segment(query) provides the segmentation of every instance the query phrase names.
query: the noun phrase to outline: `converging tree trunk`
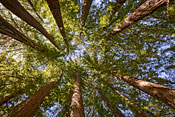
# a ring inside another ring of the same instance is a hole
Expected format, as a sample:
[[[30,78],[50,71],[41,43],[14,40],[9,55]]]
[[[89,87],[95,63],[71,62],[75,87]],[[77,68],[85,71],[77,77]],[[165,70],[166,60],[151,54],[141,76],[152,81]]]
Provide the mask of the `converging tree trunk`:
[[[140,6],[132,13],[127,17],[125,18],[124,23],[121,23],[116,26],[114,30],[110,33],[109,34],[110,36],[111,34],[114,35],[130,26],[134,23],[135,23],[140,20],[154,12],[154,11],[162,5],[168,1],[166,0],[148,0],[145,2]]]
[[[93,83],[93,85],[98,92],[101,97],[107,106],[112,112],[115,117],[125,117],[120,110],[116,107],[112,107],[112,106],[109,101],[103,94],[101,90],[97,87],[95,83]]]
[[[56,80],[52,80],[52,81],[48,83],[48,84],[43,87],[33,95],[29,98],[16,106],[13,108],[7,113],[2,116],[4,117],[33,117],[37,111],[39,107],[43,101],[45,97],[46,96],[48,95],[50,91],[54,86],[56,82]]]
[[[14,27],[10,24],[0,15],[0,33],[4,34],[15,39],[15,40],[19,41],[32,48],[40,52],[44,52],[43,48],[40,48],[42,47],[36,45],[33,41],[20,32]]]
[[[70,117],[85,117],[84,110],[83,102],[82,98],[81,85],[80,81],[81,81],[80,75],[80,71],[78,70],[76,74],[76,81],[74,89],[74,92],[72,96],[72,100],[70,110]]]
[[[145,113],[143,111],[143,109],[142,111],[139,107],[138,108],[134,102],[132,102],[118,90],[116,89],[118,88],[113,87],[113,85],[108,81],[106,81],[107,84],[110,88],[116,92],[116,94],[117,94],[122,98],[123,98],[128,105],[129,108],[130,106],[131,111],[133,111],[134,112],[136,116],[141,117],[150,117]]]
[[[37,11],[34,6],[31,0],[28,0],[28,2],[34,11],[38,18],[42,21],[43,21],[43,20],[37,12]]]
[[[42,33],[45,37],[49,39],[52,44],[58,49],[59,49],[58,45],[56,44],[54,40],[48,33],[40,23],[26,10],[18,1],[19,0],[0,0],[1,3],[8,9],[17,16],[33,27],[35,28]]]
[[[82,3],[82,11],[80,21],[80,28],[82,28],[85,24],[86,19],[87,19],[90,8],[93,0],[83,0]]]
[[[120,79],[135,87],[136,88],[137,88],[148,94],[161,101],[173,108],[175,108],[175,90],[167,88],[168,87],[163,86],[150,82],[142,80],[140,80],[136,78],[131,76],[125,76],[112,74],[116,76]]]
[[[59,1],[57,0],[47,0],[47,2],[52,13],[56,22],[58,27],[59,27],[59,29],[64,40],[68,47],[68,42],[66,38],[66,35],[63,23],[62,18],[60,7]]]
[[[11,99],[22,93],[22,89],[21,89],[17,91],[16,91],[13,93],[7,96],[1,98],[0,101],[0,107],[4,104],[6,103]]]

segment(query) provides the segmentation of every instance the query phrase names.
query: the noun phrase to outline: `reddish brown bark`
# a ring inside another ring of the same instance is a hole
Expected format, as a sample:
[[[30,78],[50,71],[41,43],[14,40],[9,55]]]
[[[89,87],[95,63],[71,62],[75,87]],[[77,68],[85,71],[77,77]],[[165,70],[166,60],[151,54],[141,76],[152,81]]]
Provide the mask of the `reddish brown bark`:
[[[123,98],[130,108],[132,112],[133,111],[134,112],[136,116],[141,117],[149,117],[146,113],[142,112],[144,111],[142,110],[138,107],[137,107],[135,103],[130,101],[127,97],[122,94],[117,88],[113,87],[112,83],[111,83],[108,81],[106,82],[110,88],[116,92],[116,94],[117,94],[122,98]]]
[[[95,83],[93,83],[93,84],[95,88],[98,92],[101,97],[107,106],[112,112],[115,117],[125,117],[119,109],[115,107],[116,108],[113,108],[109,101],[103,94],[101,90],[97,87]]]
[[[69,46],[67,39],[66,40],[66,35],[63,23],[62,18],[60,7],[59,1],[57,0],[47,0],[47,2],[51,11],[56,22],[58,27],[59,27],[59,29],[64,40],[68,47],[68,44]]]
[[[13,108],[7,113],[2,116],[4,117],[33,117],[37,111],[39,107],[43,101],[45,97],[46,96],[48,95],[50,91],[54,86],[56,82],[57,81],[53,80],[52,81],[48,83],[48,84],[43,87],[33,95],[29,98],[23,102],[19,104]]]
[[[116,2],[114,6],[114,8],[112,8],[111,12],[110,10],[110,15],[109,20],[111,21],[114,15],[118,12],[121,7],[126,1],[127,0],[116,0]]]
[[[80,20],[80,28],[82,28],[85,24],[86,18],[87,20],[88,15],[92,2],[92,0],[83,0],[82,5],[82,12]]]
[[[70,110],[70,117],[85,117],[84,110],[83,102],[82,98],[81,85],[80,80],[81,80],[80,76],[80,72],[78,69],[76,76],[76,81],[74,89],[74,92],[72,96],[72,100]]]
[[[22,89],[20,90],[19,90],[7,96],[1,98],[0,101],[0,106],[1,106],[9,101],[9,100],[22,93]]]
[[[116,76],[120,79],[126,82],[134,87],[139,89],[148,94],[161,101],[173,108],[175,108],[175,90],[168,88],[164,86],[159,85],[154,83],[142,80],[140,80],[134,77],[130,76],[124,76],[112,74]]]
[[[27,11],[18,1],[19,0],[0,0],[1,3],[8,9],[17,16],[23,20],[27,23],[35,28],[41,32],[45,37],[49,39],[52,44],[58,49],[59,49],[58,45],[56,44],[54,40],[48,33],[40,23],[28,12]]]
[[[44,52],[43,48],[40,48],[42,47],[36,45],[33,41],[20,32],[10,24],[4,19],[3,20],[2,16],[0,16],[0,33],[4,34],[15,39],[16,40],[21,42],[28,46],[29,46],[34,49],[40,52]]]
[[[123,23],[118,24],[115,28],[109,35],[112,35],[110,34],[114,35],[120,32],[124,29],[125,29],[130,26],[134,23],[135,23],[147,16],[154,12],[155,10],[165,3],[166,3],[167,0],[148,0],[145,2],[140,6],[132,13],[126,18],[125,19]]]

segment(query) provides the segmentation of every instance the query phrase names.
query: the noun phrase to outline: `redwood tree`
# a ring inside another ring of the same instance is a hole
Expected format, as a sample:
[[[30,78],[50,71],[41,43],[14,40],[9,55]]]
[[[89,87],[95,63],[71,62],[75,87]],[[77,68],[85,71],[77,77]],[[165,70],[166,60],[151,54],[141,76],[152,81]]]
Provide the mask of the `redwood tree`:
[[[153,12],[162,5],[166,3],[168,1],[166,0],[148,0],[146,1],[141,5],[132,13],[129,16],[124,19],[124,23],[121,23],[119,24],[114,28],[112,33],[110,34],[114,35],[126,28],[140,20],[147,16]]]
[[[0,0],[1,3],[8,9],[20,18],[25,21],[30,25],[37,29],[38,30],[51,41],[52,44],[58,49],[60,48],[58,46],[52,37],[48,33],[40,23],[28,12],[27,11],[18,1],[19,0],[12,0],[14,1],[9,0],[3,1],[5,0]]]
[[[56,80],[53,80],[48,83],[48,84],[43,87],[33,95],[29,98],[23,102],[19,104],[13,108],[7,113],[2,116],[5,117],[10,117],[19,116],[17,117],[26,116],[30,117],[34,116],[37,111],[39,107],[43,101],[45,97],[46,96],[47,96],[50,91],[54,86],[56,82]]]
[[[175,108],[175,90],[168,88],[164,86],[162,86],[158,84],[153,83],[146,81],[137,79],[137,78],[131,76],[127,76],[117,75],[118,78],[137,88],[147,93],[157,99],[163,102],[173,108]]]
[[[175,24],[174,15],[175,11],[174,0],[24,0],[0,0],[0,34],[0,50],[0,99],[6,99],[11,101],[1,101],[6,103],[1,106],[0,111],[0,116],[5,114],[11,116],[25,113],[34,116],[114,116],[170,116],[175,114],[175,104],[174,79],[175,43],[174,39],[175,35],[174,30]],[[64,74],[59,83],[51,83],[42,88],[37,93],[34,87],[43,87],[42,84],[46,84],[53,78],[59,75],[62,71]],[[23,95],[17,95],[11,96],[16,88],[29,86],[25,89]],[[94,90],[91,82],[95,82],[99,87]],[[111,84],[107,85],[105,81],[112,78]],[[107,71],[115,71],[116,78]],[[26,97],[30,97],[25,101]],[[51,93],[48,92],[52,89]],[[55,88],[51,88],[55,85]],[[25,111],[32,110],[29,112]]]
[[[19,90],[7,96],[2,97],[0,100],[0,106],[1,106],[6,103],[11,99],[22,93],[22,89],[20,90]]]
[[[85,117],[84,110],[83,102],[82,97],[81,84],[81,80],[80,71],[78,70],[76,74],[76,77],[74,89],[72,97],[72,100],[70,108],[70,117]]]

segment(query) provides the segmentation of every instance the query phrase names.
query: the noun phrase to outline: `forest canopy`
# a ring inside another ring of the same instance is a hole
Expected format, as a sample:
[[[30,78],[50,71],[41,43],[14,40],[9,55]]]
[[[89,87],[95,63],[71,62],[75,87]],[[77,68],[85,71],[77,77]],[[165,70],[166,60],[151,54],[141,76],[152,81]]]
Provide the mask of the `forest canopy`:
[[[110,116],[119,117],[147,117],[152,116],[173,117],[175,114],[175,0],[0,0],[0,116],[5,117],[42,117],[68,116],[73,117],[112,117]]]

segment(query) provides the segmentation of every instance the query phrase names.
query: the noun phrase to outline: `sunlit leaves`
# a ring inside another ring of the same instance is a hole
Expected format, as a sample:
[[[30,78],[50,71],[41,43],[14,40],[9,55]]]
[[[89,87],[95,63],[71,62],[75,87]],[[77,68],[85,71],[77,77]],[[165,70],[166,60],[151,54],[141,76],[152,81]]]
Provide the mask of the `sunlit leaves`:
[[[174,39],[175,35],[174,30],[175,26],[173,22],[174,10],[174,3],[160,8],[152,14],[118,34],[114,36],[108,37],[107,34],[126,17],[136,9],[145,0],[127,0],[115,14],[111,20],[109,20],[110,10],[115,7],[113,3],[120,0],[102,0],[99,2],[93,2],[88,15],[85,25],[81,31],[79,25],[81,6],[81,1],[77,0],[59,0],[61,9],[62,16],[66,34],[69,42],[70,42],[70,50],[67,54],[66,47],[46,1],[44,0],[31,0],[38,13],[43,20],[43,22],[38,18],[33,10],[26,0],[19,0],[22,5],[37,19],[52,36],[60,46],[61,50],[57,51],[47,39],[38,31],[25,23],[2,6],[0,11],[4,18],[17,29],[29,37],[46,51],[48,53],[42,54],[33,50],[26,46],[4,35],[0,34],[0,84],[1,96],[8,95],[13,91],[21,87],[24,88],[25,96],[18,96],[3,107],[0,114],[7,112],[8,108],[25,99],[26,97],[31,95],[44,84],[54,78],[58,78],[59,74],[63,72],[64,74],[60,81],[53,89],[42,104],[36,116],[64,116],[69,115],[69,112],[73,90],[75,82],[75,74],[77,69],[80,69],[82,82],[82,93],[86,115],[87,116],[95,116],[99,115],[104,116],[112,116],[111,110],[107,107],[96,90],[92,85],[92,82],[96,82],[102,91],[112,104],[113,108],[117,107],[122,110],[126,116],[133,116],[133,113],[125,101],[106,85],[105,80],[110,80],[117,89],[146,113],[150,115],[161,116],[166,116],[167,111],[175,112],[174,111],[143,92],[130,86],[124,82],[109,74],[111,70],[115,70],[117,75],[130,75],[152,82],[172,88],[174,88],[174,61],[175,43]],[[80,39],[80,31],[83,33],[83,39]]]

